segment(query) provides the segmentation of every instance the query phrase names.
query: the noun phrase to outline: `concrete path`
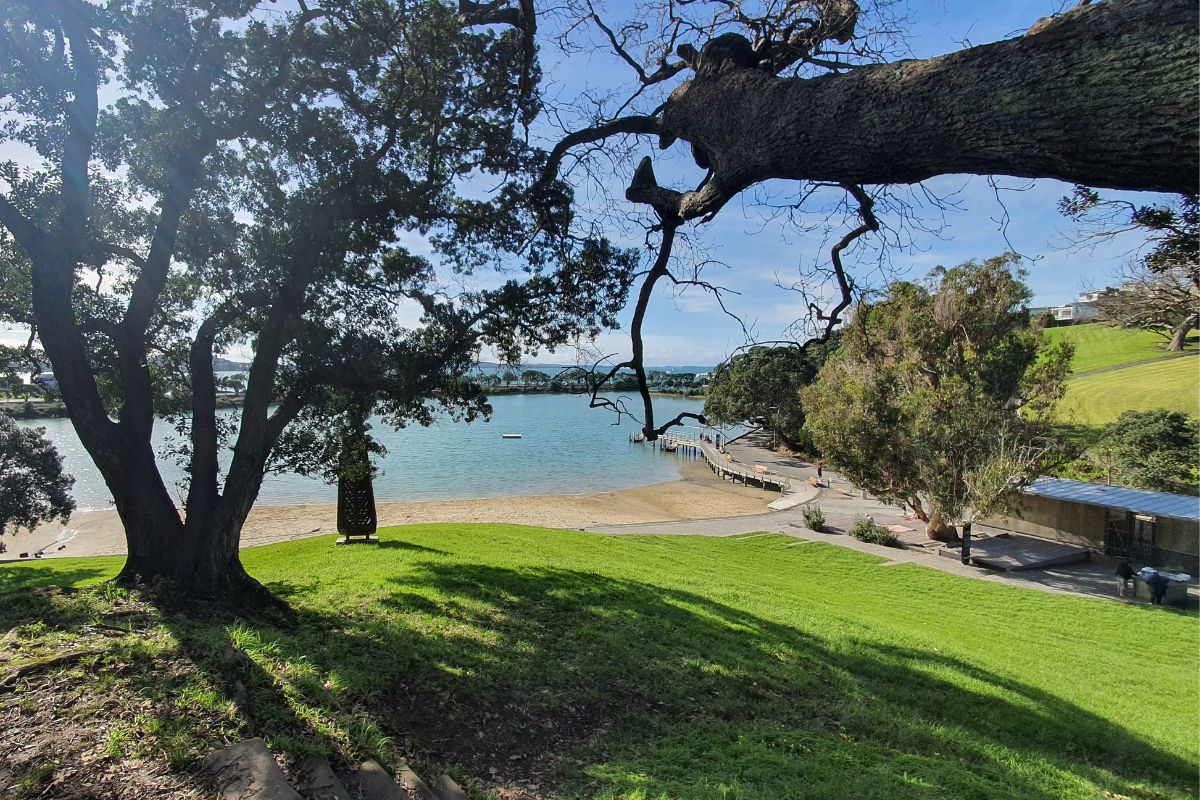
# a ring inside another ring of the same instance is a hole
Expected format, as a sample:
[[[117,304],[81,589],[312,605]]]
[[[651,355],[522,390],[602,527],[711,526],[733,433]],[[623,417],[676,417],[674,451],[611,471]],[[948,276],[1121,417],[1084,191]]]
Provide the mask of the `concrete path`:
[[[963,564],[957,560],[938,555],[935,548],[898,549],[864,543],[845,535],[856,517],[870,515],[878,525],[904,525],[919,534],[924,524],[908,518],[903,510],[864,496],[841,476],[826,470],[823,476],[827,485],[816,491],[810,503],[820,507],[826,519],[826,532],[810,531],[804,523],[800,506],[771,513],[720,519],[592,527],[586,531],[614,535],[643,534],[730,537],[756,533],[778,533],[797,540],[782,547],[796,546],[809,541],[818,541],[886,558],[881,568],[902,564],[915,564],[972,578],[1048,592],[1117,600],[1116,560],[1095,554],[1090,561],[1053,567],[1049,569],[1001,572]],[[792,478],[796,485],[816,476],[816,466],[798,459],[782,456],[761,445],[770,443],[770,434],[754,434],[727,447],[736,460],[748,465],[763,464],[772,471]],[[910,533],[900,538],[919,541],[920,536]],[[1197,599],[1193,595],[1190,607],[1196,607]]]

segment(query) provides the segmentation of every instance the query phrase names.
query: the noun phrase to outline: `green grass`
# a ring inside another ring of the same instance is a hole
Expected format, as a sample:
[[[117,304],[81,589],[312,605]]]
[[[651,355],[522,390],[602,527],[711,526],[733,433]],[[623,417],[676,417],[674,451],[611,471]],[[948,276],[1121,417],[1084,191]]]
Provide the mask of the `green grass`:
[[[325,752],[347,760],[373,754],[388,762],[407,754],[425,775],[444,769],[466,782],[493,774],[499,781],[537,778],[543,797],[638,800],[828,798],[1186,798],[1197,792],[1200,635],[1195,617],[1166,610],[1023,590],[907,565],[880,567],[881,559],[818,542],[790,548],[780,535],[735,539],[595,535],[503,525],[423,525],[386,530],[380,547],[335,547],[328,536],[244,551],[246,567],[297,609],[292,621],[223,614],[203,621],[151,610],[147,630],[114,643],[126,650],[118,670],[108,656],[75,679],[109,682],[145,698],[142,721],[100,743],[116,754],[150,746],[178,765],[219,743],[212,726],[247,725],[227,718],[236,683],[244,687],[255,732],[288,753]],[[0,630],[20,624],[23,647],[64,646],[90,622],[134,601],[103,589],[66,593],[21,590],[0,596]],[[82,585],[115,574],[117,559],[75,559],[0,567],[0,585],[10,589],[56,581]]]
[[[1148,364],[1072,379],[1067,384],[1067,392],[1057,411],[1057,418],[1064,423],[1078,425],[1102,425],[1116,420],[1124,410],[1166,409],[1183,411],[1194,416],[1200,416],[1200,359],[1190,357]]]
[[[1108,326],[1100,323],[1092,323],[1046,329],[1045,336],[1052,342],[1067,340],[1074,344],[1076,348],[1072,363],[1072,372],[1078,373],[1171,355],[1165,350],[1167,340],[1160,335],[1147,331]]]

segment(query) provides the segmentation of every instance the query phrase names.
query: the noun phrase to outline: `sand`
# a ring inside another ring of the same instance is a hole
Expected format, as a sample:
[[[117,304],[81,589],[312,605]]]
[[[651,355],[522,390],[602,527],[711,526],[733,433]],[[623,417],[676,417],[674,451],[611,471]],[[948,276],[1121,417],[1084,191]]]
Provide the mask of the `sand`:
[[[679,480],[611,492],[412,502],[382,502],[377,504],[379,526],[435,522],[498,522],[573,529],[597,526],[740,516],[767,512],[766,505],[779,495],[717,479],[702,462],[685,466]],[[0,561],[18,559],[21,553],[43,552],[44,557],[69,557],[125,554],[124,529],[115,511],[76,512],[66,525],[46,524],[31,532],[20,532],[3,537],[9,548]],[[255,506],[242,529],[241,547],[248,547],[336,532],[335,506],[331,504]]]

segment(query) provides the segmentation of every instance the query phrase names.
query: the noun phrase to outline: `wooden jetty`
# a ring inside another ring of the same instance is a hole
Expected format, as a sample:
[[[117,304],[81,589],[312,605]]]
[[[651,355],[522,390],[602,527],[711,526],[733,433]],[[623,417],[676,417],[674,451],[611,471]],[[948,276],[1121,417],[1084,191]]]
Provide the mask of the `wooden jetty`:
[[[749,466],[734,461],[711,444],[675,434],[664,434],[658,438],[658,445],[661,449],[704,459],[712,471],[723,479],[728,479],[748,485],[760,486],[765,490],[786,491],[792,486],[789,478],[770,471],[759,465]]]

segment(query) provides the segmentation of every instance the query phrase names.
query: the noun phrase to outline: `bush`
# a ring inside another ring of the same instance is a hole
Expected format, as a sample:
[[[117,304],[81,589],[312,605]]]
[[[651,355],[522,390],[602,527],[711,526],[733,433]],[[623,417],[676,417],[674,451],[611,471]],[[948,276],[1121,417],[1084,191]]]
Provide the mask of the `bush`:
[[[864,517],[857,517],[849,532],[850,536],[860,541],[891,547],[899,547],[900,543],[896,536],[885,528],[875,524],[870,520]]]
[[[824,529],[825,522],[825,518],[822,511],[819,507],[812,505],[806,505],[801,508],[801,514],[806,525],[811,531],[820,532]]]

